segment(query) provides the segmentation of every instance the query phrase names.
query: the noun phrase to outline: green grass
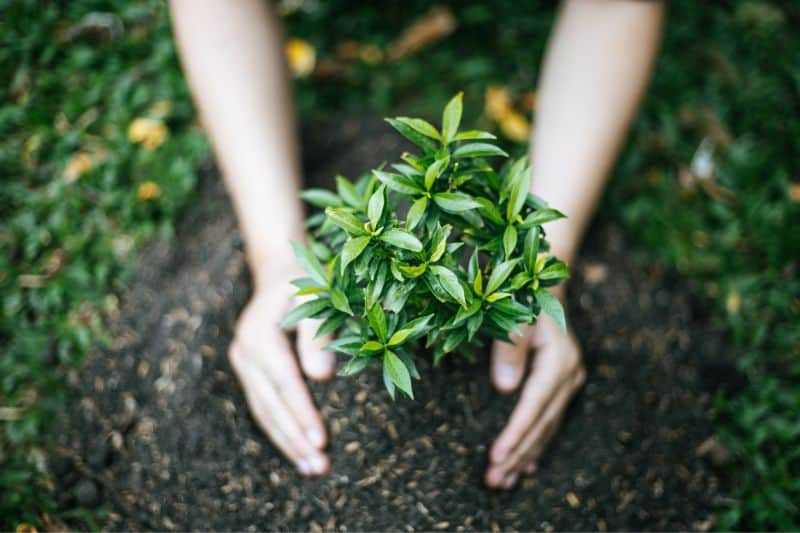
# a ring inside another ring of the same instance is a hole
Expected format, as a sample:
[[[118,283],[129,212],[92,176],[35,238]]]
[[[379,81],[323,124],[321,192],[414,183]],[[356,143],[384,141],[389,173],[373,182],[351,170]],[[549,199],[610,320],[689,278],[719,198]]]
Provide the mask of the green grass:
[[[83,0],[67,3],[0,0],[0,70],[5,81],[0,108],[0,304],[0,417],[0,528],[11,528],[21,521],[40,523],[43,512],[58,514],[46,467],[54,417],[61,403],[65,372],[76,367],[92,343],[105,341],[103,324],[114,315],[116,302],[111,295],[133,262],[135,246],[158,232],[169,233],[174,216],[192,199],[195,164],[209,152],[195,121],[169,32],[166,8],[161,2],[132,3]],[[800,206],[788,193],[799,178],[797,147],[800,137],[800,33],[800,4],[728,1],[700,7],[693,0],[672,0],[663,53],[640,118],[601,208],[601,217],[622,223],[645,259],[677,270],[705,293],[715,321],[726,329],[748,381],[737,397],[719,397],[715,408],[721,438],[733,452],[734,504],[720,509],[720,528],[800,529],[800,306]],[[348,61],[335,79],[307,78],[296,83],[300,112],[398,112],[434,116],[452,93],[464,89],[466,110],[480,109],[487,84],[500,82],[516,94],[535,87],[539,61],[554,13],[550,3],[486,2],[464,4],[450,1],[459,26],[452,35],[411,57],[392,64]],[[333,1],[300,3],[301,9],[285,16],[289,34],[312,42],[320,60],[334,57],[337,44],[349,39],[384,47],[428,7],[425,1],[357,5]],[[154,151],[130,142],[127,131],[134,117],[161,115],[152,107],[162,100],[172,104],[163,119],[170,136]],[[90,30],[68,41],[70,29],[89,12],[113,12],[124,29],[116,38]],[[687,171],[703,137],[713,141],[714,183],[691,180]],[[80,151],[92,157],[92,169],[73,181],[64,178],[65,165]],[[144,202],[136,196],[140,183],[157,182],[162,195]],[[482,127],[492,123],[474,114],[464,120]]]

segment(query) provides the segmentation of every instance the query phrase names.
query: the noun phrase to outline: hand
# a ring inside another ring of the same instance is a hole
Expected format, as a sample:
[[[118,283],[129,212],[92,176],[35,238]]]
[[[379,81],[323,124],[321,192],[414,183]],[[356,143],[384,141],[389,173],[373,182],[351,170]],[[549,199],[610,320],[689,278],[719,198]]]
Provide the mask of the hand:
[[[327,439],[324,425],[304,382],[285,332],[279,328],[279,324],[294,304],[290,280],[301,276],[287,269],[285,274],[261,276],[269,281],[259,284],[237,323],[235,337],[229,349],[230,361],[243,387],[252,416],[274,444],[294,463],[302,474],[309,476],[325,474],[329,469],[329,459],[323,452]],[[329,378],[333,373],[335,362],[334,355],[321,349],[331,339],[325,338],[313,339],[318,321],[305,320],[298,325],[297,344],[300,362],[305,373],[310,378],[320,380]]]
[[[520,475],[530,475],[535,472],[538,459],[557,430],[563,414],[572,397],[585,380],[585,371],[581,361],[581,351],[574,337],[570,334],[565,335],[550,317],[542,315],[535,324],[523,330],[523,335],[514,339],[516,343],[495,342],[492,355],[492,381],[501,392],[510,393],[519,386],[525,373],[529,352],[534,353],[530,372],[522,390],[520,398],[506,426],[494,443],[489,454],[490,464],[485,473],[485,482],[488,487],[507,490],[514,486]]]

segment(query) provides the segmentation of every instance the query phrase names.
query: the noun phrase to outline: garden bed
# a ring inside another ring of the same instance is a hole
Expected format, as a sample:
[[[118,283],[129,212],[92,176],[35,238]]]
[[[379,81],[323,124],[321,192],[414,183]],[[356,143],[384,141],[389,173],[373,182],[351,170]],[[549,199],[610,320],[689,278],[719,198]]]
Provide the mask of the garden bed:
[[[415,385],[416,400],[390,400],[376,371],[311,387],[331,431],[331,475],[315,480],[303,479],[272,447],[247,413],[243,395],[225,355],[235,320],[248,295],[249,285],[241,238],[217,171],[206,165],[195,205],[186,211],[174,242],[155,241],[143,252],[138,269],[120,300],[119,315],[111,327],[113,346],[108,352],[96,351],[70,380],[71,410],[55,456],[61,498],[89,507],[106,506],[109,529],[347,529],[351,530],[420,529],[705,529],[711,527],[714,508],[726,499],[726,491],[710,462],[724,460],[724,451],[708,439],[716,433],[710,419],[712,395],[720,384],[737,384],[730,351],[684,283],[670,272],[641,267],[617,226],[594,227],[589,234],[571,282],[569,306],[571,321],[585,353],[589,376],[537,472],[509,493],[488,491],[482,484],[487,449],[507,418],[517,397],[497,395],[489,383],[488,356],[474,364],[450,359],[439,370],[421,363],[422,380]],[[337,172],[352,178],[398,153],[402,143],[385,123],[372,119],[329,120],[308,126],[304,141],[306,174],[316,186],[328,184]]]

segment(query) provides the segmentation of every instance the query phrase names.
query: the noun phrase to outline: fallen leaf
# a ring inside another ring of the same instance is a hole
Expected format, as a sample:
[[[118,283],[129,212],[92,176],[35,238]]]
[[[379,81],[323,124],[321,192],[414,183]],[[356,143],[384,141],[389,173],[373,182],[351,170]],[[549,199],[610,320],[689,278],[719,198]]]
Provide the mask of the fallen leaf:
[[[79,179],[83,175],[89,172],[92,167],[92,158],[88,153],[82,152],[78,152],[71,157],[68,161],[64,171],[64,179],[69,183],[73,183]]]
[[[161,195],[161,190],[160,186],[156,183],[152,181],[146,181],[139,185],[137,192],[137,198],[141,201],[150,201],[159,198]]]
[[[436,6],[420,19],[407,28],[388,48],[388,56],[390,61],[395,61],[411,55],[449,35],[456,28],[457,22],[451,11],[444,7]]]
[[[128,131],[128,138],[131,143],[140,143],[148,150],[153,150],[162,144],[167,137],[169,132],[167,126],[159,119],[139,117],[133,120],[129,126]]]
[[[311,74],[314,70],[316,63],[316,52],[313,46],[305,40],[297,38],[289,38],[286,43],[285,50],[286,59],[290,70],[295,77],[303,78]]]
[[[580,500],[575,493],[570,491],[565,494],[565,498],[566,502],[570,505],[570,507],[574,509],[580,507]]]

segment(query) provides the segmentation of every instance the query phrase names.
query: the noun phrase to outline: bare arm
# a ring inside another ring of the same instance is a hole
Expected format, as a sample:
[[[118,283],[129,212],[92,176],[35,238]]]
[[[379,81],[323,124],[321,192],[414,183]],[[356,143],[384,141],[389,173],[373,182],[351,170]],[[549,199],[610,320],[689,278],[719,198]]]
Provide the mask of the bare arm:
[[[648,81],[659,43],[665,4],[659,1],[613,0],[566,0],[563,5],[549,43],[539,87],[536,123],[532,141],[533,191],[567,214],[568,219],[548,224],[547,231],[553,254],[571,263],[626,135]],[[579,346],[571,335],[564,335],[550,318],[543,317],[513,344],[495,342],[492,361],[492,375],[495,385],[502,391],[515,390],[523,380],[530,351],[534,352],[530,372],[523,386],[520,398],[507,425],[492,447],[485,478],[488,486],[510,489],[521,474],[533,474],[539,457],[558,427],[562,415],[573,395],[585,379]],[[563,287],[557,294],[563,301]]]
[[[183,64],[196,102],[215,149],[245,237],[247,252],[255,283],[255,292],[238,321],[235,338],[229,350],[230,361],[242,384],[252,415],[269,437],[306,475],[322,474],[329,469],[328,458],[321,452],[326,442],[325,428],[300,374],[291,346],[278,326],[292,302],[290,280],[299,275],[288,241],[303,241],[303,215],[298,193],[300,178],[295,121],[291,95],[283,59],[281,30],[268,2],[260,0],[172,0],[170,9]],[[321,350],[327,339],[313,339],[314,324],[307,320],[298,327],[298,350],[302,366],[308,376],[323,379],[332,375],[333,355]]]

